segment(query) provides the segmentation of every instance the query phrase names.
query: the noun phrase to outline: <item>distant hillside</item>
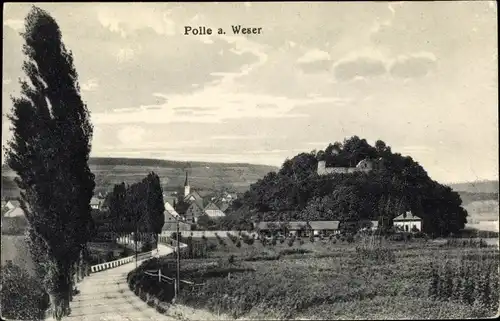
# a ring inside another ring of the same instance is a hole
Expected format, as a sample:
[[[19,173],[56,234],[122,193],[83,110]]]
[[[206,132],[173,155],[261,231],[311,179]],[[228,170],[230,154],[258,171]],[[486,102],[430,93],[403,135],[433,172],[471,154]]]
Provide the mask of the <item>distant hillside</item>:
[[[475,182],[469,182],[449,184],[452,189],[458,192],[461,197],[464,206],[465,206],[473,202],[482,201],[494,200],[498,200],[499,192],[499,181],[477,181]]]
[[[490,193],[499,194],[499,180],[486,180],[484,181],[469,182],[449,184],[452,189],[458,192],[479,193]]]
[[[186,162],[152,159],[118,158],[91,158],[89,164],[92,171],[96,176],[96,191],[103,191],[110,190],[116,184],[123,182],[130,184],[137,182],[146,176],[148,172],[153,171],[160,176],[164,190],[174,190],[184,185],[185,171],[188,171],[190,185],[196,190],[211,190],[223,188],[238,192],[244,192],[252,184],[269,172],[278,170],[272,166],[241,163]],[[18,195],[18,190],[14,182],[15,173],[9,168],[4,165],[2,169],[2,197],[13,197]]]

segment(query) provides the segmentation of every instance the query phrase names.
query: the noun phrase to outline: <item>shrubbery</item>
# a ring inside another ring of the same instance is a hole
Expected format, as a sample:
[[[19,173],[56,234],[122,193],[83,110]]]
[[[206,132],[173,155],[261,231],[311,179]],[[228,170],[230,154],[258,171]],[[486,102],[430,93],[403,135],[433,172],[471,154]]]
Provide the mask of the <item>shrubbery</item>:
[[[29,275],[27,271],[7,260],[7,265],[2,266],[0,275],[2,288],[1,293],[1,309],[2,317],[15,320],[45,320],[45,311],[48,307],[49,303],[49,298],[39,281],[33,277]]]
[[[478,260],[471,260],[466,257],[462,257],[458,264],[452,264],[455,262],[447,261],[442,265],[433,264],[430,269],[431,279],[429,286],[429,296],[437,300],[454,301],[466,304],[478,304],[491,311],[497,310],[499,305],[499,284],[498,257],[493,260],[485,257]]]
[[[478,240],[476,239],[458,239],[452,238],[454,239],[448,239],[444,245],[443,243],[443,246],[454,247],[467,247],[484,248],[488,247],[488,246],[487,242],[483,239],[482,238]]]

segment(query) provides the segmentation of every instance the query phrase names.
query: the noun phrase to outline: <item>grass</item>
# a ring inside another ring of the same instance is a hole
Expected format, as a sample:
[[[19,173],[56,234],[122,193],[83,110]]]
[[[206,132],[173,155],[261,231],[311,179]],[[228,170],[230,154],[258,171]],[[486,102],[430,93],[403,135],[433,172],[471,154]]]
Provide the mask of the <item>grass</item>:
[[[177,302],[191,306],[229,314],[234,317],[287,319],[303,317],[319,319],[346,318],[360,319],[377,318],[465,318],[494,316],[498,303],[498,281],[498,250],[492,247],[470,246],[452,241],[445,246],[436,243],[417,240],[398,242],[370,237],[360,237],[352,243],[329,240],[310,242],[307,238],[301,246],[297,239],[292,248],[286,242],[273,245],[263,245],[259,242],[238,246],[230,240],[220,246],[217,239],[207,239],[202,241],[217,246],[205,254],[205,258],[182,260],[181,277],[203,285],[193,286],[185,285]],[[136,271],[131,273],[133,280],[131,287],[143,286],[144,291],[159,291],[158,283]],[[142,269],[153,269],[161,265],[162,273],[175,275],[175,262],[171,259],[159,261],[151,260]],[[475,300],[471,301],[467,293],[471,293]]]

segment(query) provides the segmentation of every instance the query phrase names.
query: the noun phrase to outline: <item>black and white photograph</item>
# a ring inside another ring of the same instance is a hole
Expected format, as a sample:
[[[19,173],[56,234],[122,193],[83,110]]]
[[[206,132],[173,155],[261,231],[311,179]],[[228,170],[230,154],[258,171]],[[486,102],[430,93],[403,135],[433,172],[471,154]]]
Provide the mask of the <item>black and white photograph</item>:
[[[3,4],[0,313],[2,320],[67,321],[332,320],[484,319],[500,316],[498,49],[497,1],[154,2],[52,2]]]

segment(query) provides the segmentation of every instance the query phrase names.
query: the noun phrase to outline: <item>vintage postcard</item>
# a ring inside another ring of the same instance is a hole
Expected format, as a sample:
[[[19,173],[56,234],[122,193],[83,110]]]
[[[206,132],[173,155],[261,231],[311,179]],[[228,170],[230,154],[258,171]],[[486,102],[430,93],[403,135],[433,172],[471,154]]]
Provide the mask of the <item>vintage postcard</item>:
[[[5,3],[3,10],[2,113],[1,317],[7,320],[209,320],[470,319],[491,318],[499,315],[499,261],[498,29],[496,1],[340,2]]]

